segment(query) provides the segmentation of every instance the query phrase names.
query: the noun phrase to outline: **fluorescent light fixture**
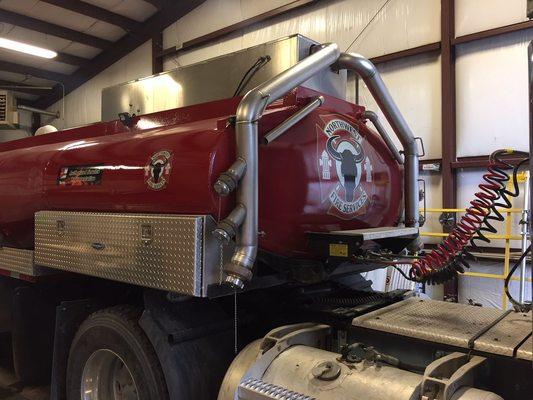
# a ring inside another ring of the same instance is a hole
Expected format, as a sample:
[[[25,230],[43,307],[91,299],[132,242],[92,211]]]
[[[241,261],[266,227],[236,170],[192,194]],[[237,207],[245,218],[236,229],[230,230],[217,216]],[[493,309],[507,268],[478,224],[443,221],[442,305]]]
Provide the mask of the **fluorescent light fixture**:
[[[16,41],[11,40],[4,38],[0,38],[0,47],[3,48],[32,55],[49,59],[57,57],[57,53],[53,51],[39,47]]]

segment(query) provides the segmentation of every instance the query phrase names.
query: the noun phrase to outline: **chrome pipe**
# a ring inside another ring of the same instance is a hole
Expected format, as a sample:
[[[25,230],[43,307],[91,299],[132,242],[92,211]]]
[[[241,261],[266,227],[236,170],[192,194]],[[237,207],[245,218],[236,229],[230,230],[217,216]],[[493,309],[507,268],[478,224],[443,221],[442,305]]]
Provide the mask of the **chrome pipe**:
[[[354,71],[363,79],[384,115],[403,146],[405,156],[404,179],[405,217],[405,225],[419,227],[419,212],[418,208],[419,196],[418,188],[419,160],[418,147],[414,136],[391,96],[377,69],[371,61],[358,54],[350,53],[342,53],[339,58],[335,67],[339,70],[345,69]]]
[[[379,119],[378,115],[374,112],[369,110],[365,110],[364,117],[371,121],[375,128],[382,138],[386,144],[390,151],[393,156],[399,164],[403,164],[404,161],[401,155],[389,136],[384,127]]]
[[[250,280],[252,276],[252,269],[257,255],[258,237],[258,122],[267,106],[307,80],[319,72],[328,68],[337,61],[340,54],[337,44],[328,44],[290,68],[253,89],[246,94],[238,105],[236,113],[236,130],[237,156],[246,162],[246,171],[239,184],[236,197],[237,203],[242,205],[246,210],[246,215],[237,237],[235,250],[230,262],[224,268],[226,283],[238,288],[244,288],[244,282]]]
[[[265,146],[269,144],[283,134],[289,129],[299,122],[309,114],[324,103],[325,100],[323,96],[318,96],[306,105],[282,122],[277,126],[270,131],[264,136],[262,141]]]
[[[33,107],[24,105],[19,105],[16,107],[20,110],[36,113],[43,115],[50,116],[56,118],[56,119],[60,117],[60,115],[59,111],[55,112],[53,112],[46,110]]]

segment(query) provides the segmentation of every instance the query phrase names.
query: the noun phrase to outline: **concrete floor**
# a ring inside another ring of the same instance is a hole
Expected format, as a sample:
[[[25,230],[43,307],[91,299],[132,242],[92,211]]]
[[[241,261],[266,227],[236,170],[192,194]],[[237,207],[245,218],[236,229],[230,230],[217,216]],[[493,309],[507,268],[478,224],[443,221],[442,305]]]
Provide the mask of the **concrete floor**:
[[[23,387],[16,377],[13,371],[3,365],[0,365],[0,400],[49,400],[50,387]]]

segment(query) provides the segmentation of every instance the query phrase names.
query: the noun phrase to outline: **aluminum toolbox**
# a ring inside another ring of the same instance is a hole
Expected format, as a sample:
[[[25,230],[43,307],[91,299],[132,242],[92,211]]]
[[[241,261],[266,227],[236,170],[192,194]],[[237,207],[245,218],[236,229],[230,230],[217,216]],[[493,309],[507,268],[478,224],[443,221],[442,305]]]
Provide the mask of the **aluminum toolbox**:
[[[221,247],[211,233],[214,228],[214,220],[209,216],[192,216],[98,213],[51,211],[43,211],[35,214],[35,261],[37,265],[148,287],[194,296],[206,296],[208,286],[220,282]],[[224,254],[231,254],[231,245],[224,248]]]
[[[53,271],[46,268],[36,266],[34,262],[34,252],[31,250],[20,249],[7,247],[0,247],[0,269],[10,272],[10,276],[16,278],[20,278],[20,275],[24,275],[34,277],[48,274]]]

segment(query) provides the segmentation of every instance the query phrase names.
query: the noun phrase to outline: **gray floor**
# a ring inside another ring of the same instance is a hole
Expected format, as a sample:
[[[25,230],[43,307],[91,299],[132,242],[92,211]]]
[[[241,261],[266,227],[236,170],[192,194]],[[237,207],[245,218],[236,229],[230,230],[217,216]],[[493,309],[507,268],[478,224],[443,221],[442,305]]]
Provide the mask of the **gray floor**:
[[[0,400],[49,400],[49,387],[23,387],[16,377],[14,373],[5,367],[0,366]]]

